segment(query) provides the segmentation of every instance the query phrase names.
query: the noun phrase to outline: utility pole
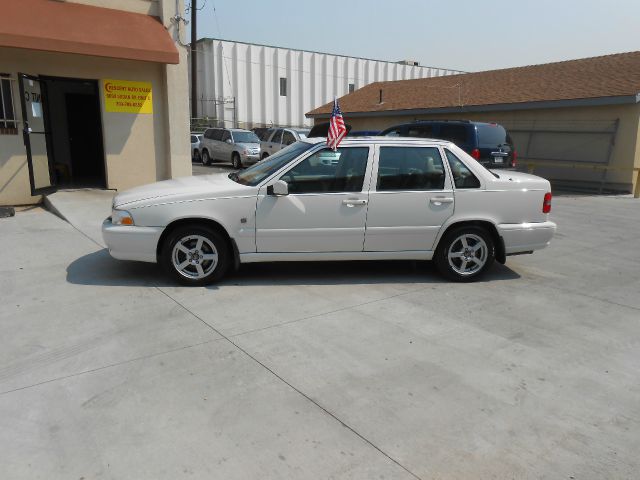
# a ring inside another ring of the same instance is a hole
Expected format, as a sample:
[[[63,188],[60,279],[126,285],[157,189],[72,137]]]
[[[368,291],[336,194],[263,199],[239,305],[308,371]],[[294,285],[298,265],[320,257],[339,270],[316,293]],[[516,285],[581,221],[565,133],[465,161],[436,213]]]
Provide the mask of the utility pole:
[[[197,55],[196,51],[197,29],[197,0],[191,0],[191,118],[198,118],[198,111],[197,106],[198,102],[197,93]]]

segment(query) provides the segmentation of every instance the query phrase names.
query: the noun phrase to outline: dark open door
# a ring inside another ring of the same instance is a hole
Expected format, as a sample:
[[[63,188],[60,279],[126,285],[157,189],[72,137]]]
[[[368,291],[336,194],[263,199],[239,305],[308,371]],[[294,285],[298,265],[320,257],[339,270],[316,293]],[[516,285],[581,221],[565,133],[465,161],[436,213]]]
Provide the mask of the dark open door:
[[[39,195],[49,193],[55,190],[54,181],[52,154],[50,135],[46,114],[45,100],[46,96],[46,87],[37,77],[20,73],[19,78],[23,123],[23,137],[26,149],[31,189],[31,195]]]

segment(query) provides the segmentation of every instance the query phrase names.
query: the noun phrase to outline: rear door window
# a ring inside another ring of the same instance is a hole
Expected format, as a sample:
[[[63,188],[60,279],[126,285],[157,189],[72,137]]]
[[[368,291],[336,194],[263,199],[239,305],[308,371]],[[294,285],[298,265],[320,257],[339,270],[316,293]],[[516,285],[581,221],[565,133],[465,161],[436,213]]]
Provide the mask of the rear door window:
[[[406,131],[406,127],[404,126],[397,126],[399,127],[394,127],[382,133],[383,136],[390,136],[395,137],[402,136],[404,135]]]
[[[211,137],[209,137],[213,140],[221,141],[222,139],[222,137],[223,131],[219,129],[214,129],[216,130],[212,130]]]
[[[434,129],[432,125],[417,125],[413,126],[408,126],[406,134],[407,137],[428,138],[434,138]]]
[[[288,131],[284,131],[282,143],[285,145],[289,145],[296,142],[296,139],[292,133]]]
[[[492,148],[506,144],[510,144],[511,143],[506,131],[501,125],[495,124],[489,124],[487,125],[477,125],[478,140],[479,148]]]
[[[270,141],[270,142],[274,143],[279,144],[282,142],[282,135],[283,131],[282,129],[278,129],[273,136]]]
[[[445,152],[453,175],[455,187],[461,189],[474,188],[478,188],[481,186],[479,180],[459,158],[449,150],[445,148]]]
[[[445,175],[442,159],[437,147],[390,147],[382,146],[380,150],[376,191],[419,190],[440,190],[444,188]]]
[[[221,140],[224,142],[228,141],[226,140],[231,140],[231,135],[229,131],[228,130],[224,130],[222,136]]]
[[[439,138],[450,141],[456,145],[467,144],[471,142],[469,142],[468,133],[469,129],[464,125],[452,124],[441,124],[440,129]]]

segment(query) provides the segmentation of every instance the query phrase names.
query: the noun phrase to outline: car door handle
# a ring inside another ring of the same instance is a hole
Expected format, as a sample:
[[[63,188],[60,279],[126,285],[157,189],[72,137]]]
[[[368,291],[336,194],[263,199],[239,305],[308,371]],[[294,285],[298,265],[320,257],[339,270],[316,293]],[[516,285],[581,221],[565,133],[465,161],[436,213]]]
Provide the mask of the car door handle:
[[[444,204],[454,203],[454,198],[450,197],[432,197],[429,202],[437,206]]]
[[[351,208],[358,205],[365,205],[369,202],[365,199],[346,199],[342,201],[342,204],[347,206]]]

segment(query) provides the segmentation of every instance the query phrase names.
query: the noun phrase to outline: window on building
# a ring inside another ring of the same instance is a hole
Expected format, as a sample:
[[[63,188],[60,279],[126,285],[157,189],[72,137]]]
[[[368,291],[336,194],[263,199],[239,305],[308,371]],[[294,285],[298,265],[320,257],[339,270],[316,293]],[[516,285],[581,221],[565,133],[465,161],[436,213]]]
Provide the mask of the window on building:
[[[381,147],[380,152],[378,171],[377,191],[416,190],[440,190],[444,188],[445,173],[441,156],[438,149],[434,147]]]
[[[287,96],[287,81],[286,77],[280,77],[280,96]]]
[[[348,91],[349,93],[353,93],[355,90],[355,84],[353,83],[349,83],[348,87]]]
[[[15,108],[12,87],[12,82],[11,77],[7,74],[0,74],[0,134],[17,134],[17,120],[15,116]]]

